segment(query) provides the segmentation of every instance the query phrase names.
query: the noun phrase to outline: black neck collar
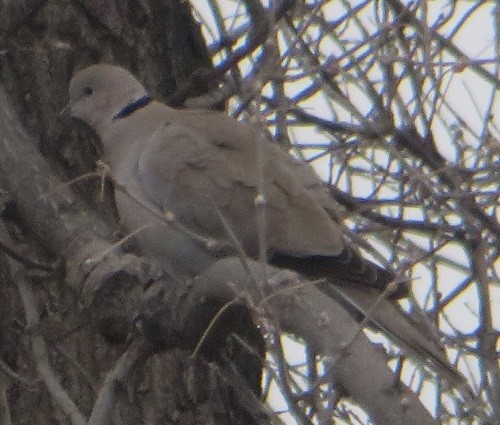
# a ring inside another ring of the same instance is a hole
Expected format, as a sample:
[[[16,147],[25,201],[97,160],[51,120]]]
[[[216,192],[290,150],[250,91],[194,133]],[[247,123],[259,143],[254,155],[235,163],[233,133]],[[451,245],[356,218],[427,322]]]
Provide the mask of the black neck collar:
[[[138,99],[127,105],[121,110],[113,117],[113,120],[117,119],[121,119],[126,117],[132,114],[138,110],[148,105],[152,100],[152,98],[148,95],[144,95],[144,96]]]

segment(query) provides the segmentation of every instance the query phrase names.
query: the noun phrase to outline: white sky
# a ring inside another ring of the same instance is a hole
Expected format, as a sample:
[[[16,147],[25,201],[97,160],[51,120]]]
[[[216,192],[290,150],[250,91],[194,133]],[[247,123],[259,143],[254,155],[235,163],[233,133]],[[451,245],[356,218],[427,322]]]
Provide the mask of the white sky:
[[[440,114],[445,121],[434,120],[432,128],[435,138],[439,143],[438,150],[451,162],[456,161],[456,154],[450,134],[450,127],[455,125],[463,127],[464,122],[469,128],[470,132],[465,129],[463,136],[464,143],[471,147],[471,155],[474,155],[478,136],[484,133],[483,123],[490,121],[489,130],[499,141],[500,113],[491,120],[484,119],[485,112],[491,99],[495,97],[494,112],[499,111],[499,97],[489,84],[468,68],[459,73],[452,71],[451,67],[444,67],[448,83],[446,98],[450,106],[461,118],[463,122],[457,122],[456,118],[443,107]],[[494,2],[491,1],[474,13],[453,38],[454,43],[472,60],[491,59],[498,61],[496,54]],[[472,287],[456,301],[450,304],[446,311],[451,323],[462,332],[471,332],[476,329],[478,322],[478,301],[476,291]],[[452,266],[441,265],[438,275],[440,289],[446,296],[466,275],[469,264],[468,255],[459,244],[448,244],[438,253],[464,266],[465,271],[460,271]],[[336,105],[334,112],[328,100],[318,94],[308,105],[313,113],[331,120],[335,112],[340,121],[350,122],[349,113]],[[456,5],[457,11],[448,25],[439,31],[444,35],[453,29],[474,2],[458,0]],[[205,0],[190,0],[214,32],[218,25]],[[330,141],[326,135],[318,133],[309,128],[295,130],[294,136],[298,140],[315,141],[319,143]],[[428,13],[428,22],[433,22],[441,12],[446,11],[448,0],[427,1]],[[362,91],[352,88],[349,95],[364,114],[370,110],[370,101]],[[225,16],[230,17],[245,12],[240,1],[225,0],[220,2]],[[333,0],[325,3],[326,14],[335,19],[343,14],[342,1]],[[300,345],[290,342],[286,346],[292,361],[299,363],[303,361],[303,352]],[[318,174],[325,179],[330,174],[330,168],[326,158],[316,162]],[[373,7],[367,7],[360,16],[365,22],[373,22],[373,29],[377,26]],[[413,242],[425,250],[429,249],[429,241],[425,238],[417,235],[407,236]],[[357,195],[370,194],[372,188],[366,180],[359,179]],[[417,265],[414,272],[424,281],[430,273],[425,267]],[[424,393],[424,397],[431,406],[434,401],[434,390],[429,386]],[[492,299],[495,304],[500,303],[500,291],[499,286],[492,288]],[[305,82],[301,80],[287,87],[287,91],[302,90]],[[410,210],[406,212],[405,218],[421,218],[420,209]],[[493,314],[495,327],[500,330],[500,309],[494,309]],[[286,408],[277,395],[272,403],[277,410]],[[363,37],[352,28],[352,39],[354,43]],[[331,48],[332,54],[337,49],[333,43],[329,46],[326,40],[322,48],[327,50]],[[423,303],[427,291],[423,290],[416,297]],[[234,20],[235,27],[245,20],[241,18]],[[494,63],[486,67],[494,73]],[[452,57],[442,57],[443,62],[450,61]],[[447,325],[443,323],[443,329],[452,331]],[[405,96],[404,84],[400,95]],[[286,423],[294,423],[288,416]],[[493,184],[490,190],[499,190]],[[359,3],[351,0],[352,5]],[[500,261],[497,267],[500,273]]]

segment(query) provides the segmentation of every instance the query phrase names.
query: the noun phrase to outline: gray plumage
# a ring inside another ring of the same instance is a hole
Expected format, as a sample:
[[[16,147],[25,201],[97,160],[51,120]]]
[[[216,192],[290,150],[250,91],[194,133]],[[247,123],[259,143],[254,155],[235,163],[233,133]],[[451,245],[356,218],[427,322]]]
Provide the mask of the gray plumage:
[[[213,248],[233,244],[222,221],[222,216],[249,257],[257,258],[259,253],[257,209],[265,207],[266,225],[265,233],[270,264],[294,269],[308,277],[315,278],[324,277],[341,284],[330,287],[329,293],[344,300],[352,310],[365,314],[370,311],[370,320],[387,331],[404,346],[413,351],[426,363],[429,359],[449,376],[458,375],[448,364],[439,344],[417,330],[404,318],[394,304],[386,299],[381,300],[374,311],[369,310],[384,288],[394,278],[392,274],[360,256],[344,238],[342,227],[332,217],[338,208],[308,165],[298,161],[276,144],[263,140],[260,132],[251,125],[239,123],[217,112],[177,110],[156,101],[149,101],[147,92],[140,82],[127,71],[112,65],[98,64],[77,72],[71,80],[69,106],[72,116],[83,120],[96,130],[102,141],[104,149],[104,160],[110,167],[114,179],[138,199],[140,204],[119,189],[115,191],[117,208],[124,227],[131,232],[141,228],[136,236],[146,254],[180,277],[191,277],[202,272],[228,251]],[[186,230],[181,231],[177,225],[167,224],[157,217],[165,214]],[[256,203],[259,188],[263,188],[265,203],[257,208]]]

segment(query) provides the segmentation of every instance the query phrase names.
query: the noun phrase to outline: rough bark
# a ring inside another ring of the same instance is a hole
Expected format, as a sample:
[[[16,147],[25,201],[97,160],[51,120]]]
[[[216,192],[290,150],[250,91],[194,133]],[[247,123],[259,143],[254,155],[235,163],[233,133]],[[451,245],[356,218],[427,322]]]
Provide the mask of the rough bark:
[[[17,285],[22,277],[36,301],[37,313],[31,319],[45,342],[50,365],[83,417],[90,418],[102,379],[115,368],[126,347],[123,343],[137,308],[138,295],[142,294],[141,279],[150,279],[148,270],[140,271],[144,263],[132,255],[122,256],[119,249],[110,252],[97,268],[91,257],[103,253],[117,240],[117,229],[109,183],[105,184],[105,203],[100,200],[101,180],[96,176],[81,180],[69,186],[61,182],[94,171],[100,143],[87,128],[59,117],[58,113],[67,101],[67,87],[70,76],[77,69],[100,60],[126,66],[144,79],[155,96],[167,99],[197,68],[211,66],[200,34],[192,19],[189,5],[184,2],[60,1],[0,2],[0,78],[7,94],[2,92],[2,120],[10,125],[2,125],[2,139],[21,143],[11,156],[2,154],[2,224],[1,240],[23,260],[18,264],[7,254],[1,257],[1,362],[12,375],[6,382],[4,407],[13,423],[80,423],[76,414],[70,422],[61,412],[70,412],[56,403],[31,356],[33,347]],[[250,421],[236,408],[230,409],[215,380],[210,391],[193,390],[205,384],[206,365],[199,368],[199,376],[191,383],[184,372],[189,362],[188,353],[179,350],[173,354],[141,357],[150,359],[130,377],[130,388],[120,388],[112,423],[120,416],[123,423],[139,423],[147,417],[155,424],[175,417],[176,423],[232,423],[232,418],[240,418],[241,424]],[[92,302],[95,289],[104,282],[110,283],[100,295],[101,307]],[[195,96],[207,90],[201,81],[187,96]],[[100,334],[121,344],[110,346]],[[162,382],[175,382],[168,392]],[[5,102],[7,96],[14,107],[12,112]],[[20,166],[22,161],[31,165],[27,169]],[[80,200],[72,194],[73,189],[81,195]]]

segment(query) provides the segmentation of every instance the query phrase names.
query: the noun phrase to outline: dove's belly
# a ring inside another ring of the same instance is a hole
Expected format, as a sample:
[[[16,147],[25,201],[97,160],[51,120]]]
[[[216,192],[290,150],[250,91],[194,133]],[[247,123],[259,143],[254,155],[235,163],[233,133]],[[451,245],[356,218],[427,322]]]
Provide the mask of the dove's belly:
[[[138,232],[134,237],[138,241],[143,253],[167,271],[180,278],[190,278],[202,272],[217,259],[206,250],[204,243],[195,236],[191,237],[188,233],[180,230],[176,224],[168,221],[157,207],[153,204],[141,193],[140,186],[127,181],[126,189],[137,198],[138,202],[118,189],[114,192],[121,223],[127,232]]]

